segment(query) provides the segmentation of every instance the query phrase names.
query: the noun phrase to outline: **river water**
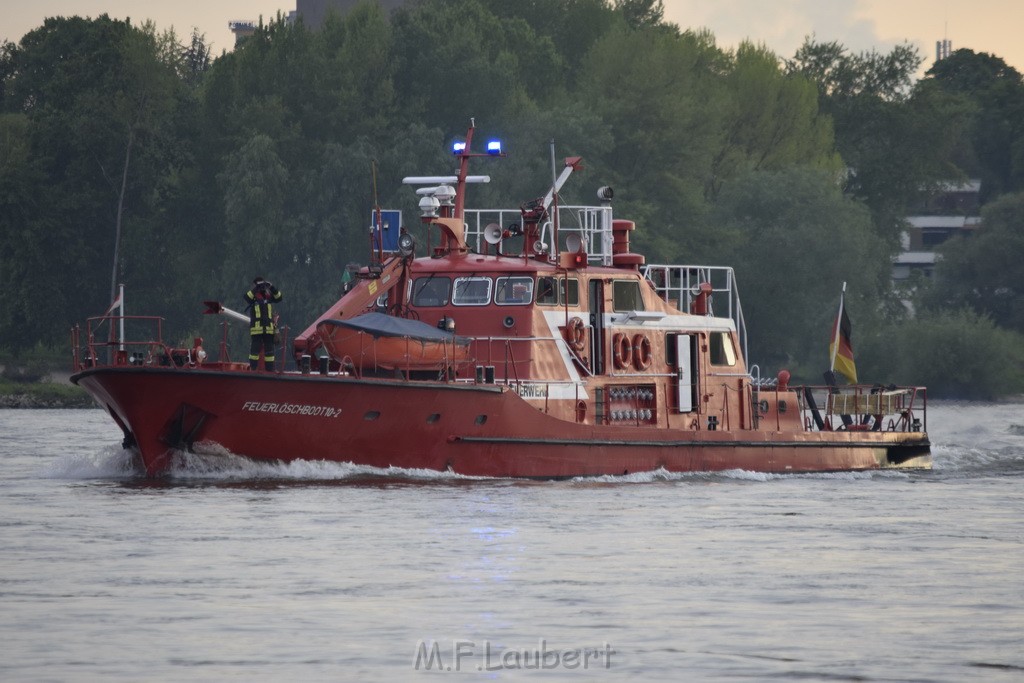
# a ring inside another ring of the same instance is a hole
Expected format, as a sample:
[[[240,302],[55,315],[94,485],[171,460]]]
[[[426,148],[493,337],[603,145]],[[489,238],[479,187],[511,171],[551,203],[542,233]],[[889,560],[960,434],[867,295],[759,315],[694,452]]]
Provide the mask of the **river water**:
[[[831,681],[1024,681],[1024,405],[934,404],[928,413],[936,466],[933,472],[772,476],[737,471],[721,475],[652,473],[597,480],[556,482],[476,480],[424,472],[386,471],[327,464],[257,465],[229,457],[183,458],[167,481],[145,481],[133,472],[114,423],[100,410],[0,410],[0,681],[365,681],[446,680]]]

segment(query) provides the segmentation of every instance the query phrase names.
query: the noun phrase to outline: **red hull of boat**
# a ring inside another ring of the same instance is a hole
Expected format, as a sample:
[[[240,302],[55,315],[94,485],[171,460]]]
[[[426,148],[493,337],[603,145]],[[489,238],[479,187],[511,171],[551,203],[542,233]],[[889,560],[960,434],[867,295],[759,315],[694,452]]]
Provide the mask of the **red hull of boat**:
[[[507,387],[459,383],[429,383],[328,376],[117,367],[85,370],[72,378],[111,413],[141,454],[148,475],[160,474],[168,467],[173,450],[211,441],[233,453],[258,460],[287,461],[298,459],[349,462],[379,467],[422,468],[477,476],[547,478],[628,474],[662,468],[674,472],[745,470],[767,472],[809,472],[929,466],[928,436],[919,432],[822,432],[718,431],[579,424],[551,417]]]

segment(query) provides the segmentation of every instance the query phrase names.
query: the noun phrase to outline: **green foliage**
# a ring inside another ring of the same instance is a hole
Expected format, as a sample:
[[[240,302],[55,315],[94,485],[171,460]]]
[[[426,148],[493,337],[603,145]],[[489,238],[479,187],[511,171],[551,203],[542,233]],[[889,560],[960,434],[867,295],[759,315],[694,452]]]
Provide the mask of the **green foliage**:
[[[552,64],[559,69],[552,80],[557,85],[563,83],[570,88],[575,85],[580,65],[593,45],[613,27],[621,24],[623,17],[610,6],[606,0],[518,0],[514,4],[504,0],[480,0],[482,5],[497,17],[504,19],[517,19],[525,22],[535,34],[550,41],[556,53],[556,61]],[[539,78],[541,74],[526,74],[532,79]]]
[[[843,195],[833,177],[818,170],[793,168],[775,172],[753,172],[725,185],[710,218],[718,230],[708,246],[720,260],[735,267],[750,337],[750,359],[761,364],[762,370],[787,368],[797,376],[815,383],[828,366],[827,351],[830,327],[838,309],[838,298],[844,281],[848,283],[847,304],[857,329],[868,326],[869,316],[874,315],[872,304],[885,292],[887,273],[886,247],[873,233],[866,208]],[[707,260],[710,254],[697,254],[695,261]]]
[[[575,100],[586,105],[603,121],[611,137],[612,147],[599,163],[603,178],[616,189],[620,214],[633,216],[641,225],[656,226],[664,233],[682,233],[682,226],[698,220],[706,209],[704,194],[720,137],[719,117],[707,115],[724,107],[725,93],[716,86],[708,65],[724,62],[725,57],[703,33],[677,36],[661,32],[639,32],[617,28],[596,43],[584,63]],[[638,247],[650,248],[649,234],[638,234]],[[658,196],[658,203],[648,201]]]
[[[161,39],[150,30],[140,30],[104,15],[95,20],[51,18],[5,54],[7,79],[4,92],[5,127],[19,138],[18,146],[29,154],[12,158],[15,189],[5,210],[12,231],[4,245],[3,285],[17,303],[0,321],[3,338],[22,344],[65,337],[69,322],[85,311],[103,310],[112,295],[113,284],[132,273],[153,275],[147,251],[137,250],[127,256],[120,251],[122,220],[153,224],[162,208],[156,190],[169,165],[180,161],[175,114],[185,102],[172,64],[161,61]]]
[[[722,112],[722,144],[712,163],[712,187],[715,193],[723,180],[748,171],[773,170],[800,165],[817,166],[826,171],[838,172],[842,165],[839,157],[833,153],[833,137],[831,121],[827,118],[819,116],[817,94],[814,84],[799,75],[784,75],[775,54],[765,48],[744,41],[739,47],[724,76],[724,83],[728,96]]]
[[[959,160],[968,174],[982,179],[983,199],[987,200],[1001,193],[1024,190],[1024,81],[1021,74],[997,57],[986,53],[976,53],[968,49],[960,49],[934,65],[927,73],[933,83],[942,91],[959,97],[973,105],[969,130],[970,146],[968,155]]]
[[[876,98],[885,101],[899,101],[905,99],[911,91],[914,75],[922,60],[914,47],[908,44],[897,45],[889,54],[881,54],[875,51],[852,54],[839,42],[819,43],[808,37],[791,60],[787,60],[787,68],[792,73],[799,73],[818,84],[822,98],[827,103],[837,103],[861,97]]]
[[[913,78],[921,60],[915,48],[906,44],[898,46],[886,55],[872,51],[853,55],[837,42],[817,43],[809,38],[787,65],[788,73],[802,76],[817,84],[821,109],[833,118],[838,152],[849,169],[845,190],[870,206],[877,233],[894,247],[901,229],[901,220],[922,189],[963,175],[950,162],[961,141],[968,115],[963,100],[923,84],[914,85]]]
[[[502,113],[519,106],[523,100],[545,101],[552,93],[552,84],[557,83],[561,62],[550,39],[539,35],[521,17],[499,17],[492,13],[478,0],[436,0],[402,7],[394,14],[395,50],[398,65],[396,88],[403,96],[403,106],[413,118],[426,120],[447,130],[459,130],[474,115],[481,121],[497,120]]]
[[[14,405],[26,407],[94,408],[96,405],[92,398],[81,388],[72,384],[42,381],[25,382],[8,380],[4,377],[0,377],[0,400],[5,406]]]
[[[615,0],[615,9],[621,13],[627,25],[634,29],[657,28],[662,25],[664,10],[663,0]]]
[[[42,381],[51,373],[66,370],[69,365],[67,351],[57,345],[45,345],[41,342],[29,348],[0,349],[0,365],[4,366],[0,378],[8,382],[20,383],[24,384]]]
[[[1024,335],[997,327],[992,320],[967,309],[961,309],[922,315],[895,325],[886,327],[862,342],[858,349],[857,365],[865,380],[927,386],[929,395],[934,398],[947,398],[992,400],[1018,392],[1024,381]]]
[[[948,309],[969,308],[988,316],[999,326],[1024,333],[1024,191],[1002,197],[983,208],[982,225],[973,236],[953,239],[940,247],[942,258],[937,265],[934,276],[936,284],[928,289],[924,299],[925,305],[933,309]]]

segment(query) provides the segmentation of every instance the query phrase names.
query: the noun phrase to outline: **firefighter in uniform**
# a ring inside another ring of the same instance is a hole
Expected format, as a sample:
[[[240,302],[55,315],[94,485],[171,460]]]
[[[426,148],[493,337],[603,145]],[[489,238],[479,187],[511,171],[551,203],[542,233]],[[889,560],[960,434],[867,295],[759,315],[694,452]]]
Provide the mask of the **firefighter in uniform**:
[[[275,356],[275,336],[276,330],[273,317],[273,304],[282,301],[283,297],[280,291],[271,283],[258,276],[253,279],[253,287],[244,294],[250,314],[250,328],[251,342],[249,358],[250,367],[253,371],[257,368],[261,349],[263,353],[265,368],[268,372],[274,372]]]

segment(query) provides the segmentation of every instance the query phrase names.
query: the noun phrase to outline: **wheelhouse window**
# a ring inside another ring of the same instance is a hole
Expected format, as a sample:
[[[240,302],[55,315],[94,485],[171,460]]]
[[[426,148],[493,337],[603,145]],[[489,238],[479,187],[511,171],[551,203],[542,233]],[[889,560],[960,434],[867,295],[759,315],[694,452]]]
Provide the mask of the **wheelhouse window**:
[[[491,297],[492,279],[485,277],[464,277],[455,279],[452,303],[458,306],[478,306],[487,305],[490,301]]]
[[[736,363],[736,355],[731,336],[728,332],[711,332],[709,335],[709,343],[710,361],[712,365],[727,366],[734,366]]]
[[[518,276],[520,277],[498,277],[495,282],[495,303],[499,305],[525,305],[532,302],[534,282],[532,277]]]
[[[613,312],[641,311],[645,309],[644,303],[640,289],[640,282],[633,280],[617,280],[613,282]]]
[[[413,282],[412,293],[412,302],[415,307],[435,307],[446,306],[449,301],[451,283],[450,278],[431,276],[418,278]]]
[[[543,305],[562,305],[579,306],[579,283],[577,279],[558,278],[551,276],[538,278],[537,285],[537,303]]]

